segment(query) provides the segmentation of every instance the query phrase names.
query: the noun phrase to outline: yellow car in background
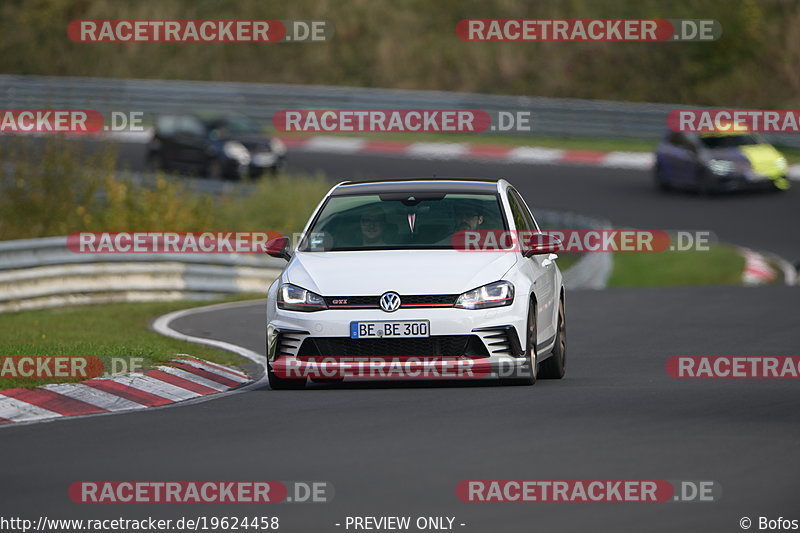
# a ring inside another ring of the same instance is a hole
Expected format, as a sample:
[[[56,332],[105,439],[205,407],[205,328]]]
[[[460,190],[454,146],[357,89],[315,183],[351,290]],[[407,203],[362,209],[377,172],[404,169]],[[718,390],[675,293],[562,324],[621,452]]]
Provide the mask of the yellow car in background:
[[[788,166],[786,158],[773,146],[754,133],[695,133],[670,131],[656,148],[654,173],[657,187],[662,190],[679,189],[692,189],[708,195],[726,191],[761,188],[785,190],[791,186],[787,176]]]

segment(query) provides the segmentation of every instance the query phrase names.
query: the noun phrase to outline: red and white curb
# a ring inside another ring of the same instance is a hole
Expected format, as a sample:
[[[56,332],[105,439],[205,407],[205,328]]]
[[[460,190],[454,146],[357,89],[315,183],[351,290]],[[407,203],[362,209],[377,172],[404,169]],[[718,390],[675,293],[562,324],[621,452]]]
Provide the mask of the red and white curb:
[[[414,142],[365,138],[316,135],[302,136],[277,136],[291,150],[311,152],[346,154],[389,155],[432,160],[462,160],[495,161],[506,163],[529,164],[572,164],[613,168],[647,170],[653,167],[655,158],[652,152],[573,150],[531,146],[521,146],[490,144],[432,142]],[[147,128],[141,131],[123,132],[99,132],[94,136],[101,136],[122,142],[147,143],[152,137],[152,128]],[[800,165],[790,165],[787,174],[791,181],[800,181]]]
[[[750,249],[742,248],[741,252],[745,260],[745,266],[743,274],[743,283],[746,285],[759,285],[772,282],[777,278],[777,273],[772,267],[763,255]]]
[[[189,356],[178,356],[167,365],[162,365],[142,373],[133,372],[107,378],[97,378],[74,384],[52,384],[32,389],[13,389],[0,391],[0,424],[41,421],[70,416],[101,414],[136,410],[170,404],[216,394],[249,384],[252,380],[241,371]]]
[[[289,149],[316,152],[351,154],[370,154],[393,155],[423,159],[446,159],[491,160],[512,163],[550,163],[554,164],[569,163],[622,168],[632,168],[645,169],[653,166],[653,154],[645,152],[606,152],[587,150],[568,150],[542,147],[462,143],[428,142],[409,142],[368,138],[354,138],[331,136],[310,136],[308,137],[280,137]]]
[[[456,159],[494,161],[525,164],[530,163],[570,164],[646,170],[652,168],[654,161],[654,154],[650,152],[571,150],[530,146],[517,146],[489,144],[430,142],[409,142],[368,138],[356,138],[320,135],[300,137],[279,137],[289,149],[312,152],[351,154],[369,154],[402,156],[411,158],[451,160]],[[791,165],[788,172],[789,178],[794,181],[800,181],[800,165]]]

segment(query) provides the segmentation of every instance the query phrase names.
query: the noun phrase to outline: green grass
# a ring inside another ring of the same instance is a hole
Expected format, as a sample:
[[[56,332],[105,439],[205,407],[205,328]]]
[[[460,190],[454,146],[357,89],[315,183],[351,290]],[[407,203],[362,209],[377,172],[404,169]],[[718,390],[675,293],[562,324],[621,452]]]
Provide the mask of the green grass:
[[[671,251],[648,253],[618,253],[613,255],[614,267],[608,286],[613,287],[685,286],[694,285],[738,285],[742,283],[742,275],[744,267],[744,260],[735,247],[724,245],[715,245],[708,251],[689,251],[685,252]]]
[[[3,348],[0,356],[95,356],[104,361],[104,368],[109,369],[111,358],[142,358],[145,365],[150,366],[168,361],[177,354],[183,353],[226,365],[236,365],[246,362],[240,356],[218,349],[165,337],[149,329],[149,324],[154,318],[172,311],[199,306],[198,302],[183,301],[179,302],[129,303],[81,306],[0,314],[0,344]],[[0,389],[20,387],[27,388],[45,384],[80,380],[9,379],[0,377]],[[245,299],[244,295],[234,299]]]

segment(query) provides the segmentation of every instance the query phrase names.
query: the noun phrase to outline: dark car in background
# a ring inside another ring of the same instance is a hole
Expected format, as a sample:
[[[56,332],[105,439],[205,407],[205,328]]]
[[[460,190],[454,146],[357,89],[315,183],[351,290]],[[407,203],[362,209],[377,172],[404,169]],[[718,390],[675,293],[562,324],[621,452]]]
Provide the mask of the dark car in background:
[[[759,189],[784,190],[789,188],[790,183],[787,177],[788,166],[785,157],[773,146],[754,133],[706,133],[668,132],[657,147],[655,153],[654,178],[660,190],[681,189],[690,189],[709,194],[742,189]]]
[[[185,115],[163,115],[156,118],[153,136],[147,147],[147,161],[149,169],[198,175],[214,179],[227,179],[256,178],[268,171],[275,173],[283,164],[286,152],[285,146],[279,139],[266,135],[258,124],[244,116],[227,114],[211,115],[189,114]]]

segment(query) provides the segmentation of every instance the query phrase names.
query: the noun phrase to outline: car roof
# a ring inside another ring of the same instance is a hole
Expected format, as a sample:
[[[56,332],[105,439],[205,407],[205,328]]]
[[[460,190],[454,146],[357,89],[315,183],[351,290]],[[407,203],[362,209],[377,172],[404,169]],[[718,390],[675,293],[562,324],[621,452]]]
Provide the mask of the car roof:
[[[494,194],[499,191],[502,180],[492,179],[479,179],[405,178],[406,179],[372,180],[353,182],[346,181],[339,184],[330,192],[331,196],[340,196],[358,194],[376,194],[406,192],[432,192]]]

